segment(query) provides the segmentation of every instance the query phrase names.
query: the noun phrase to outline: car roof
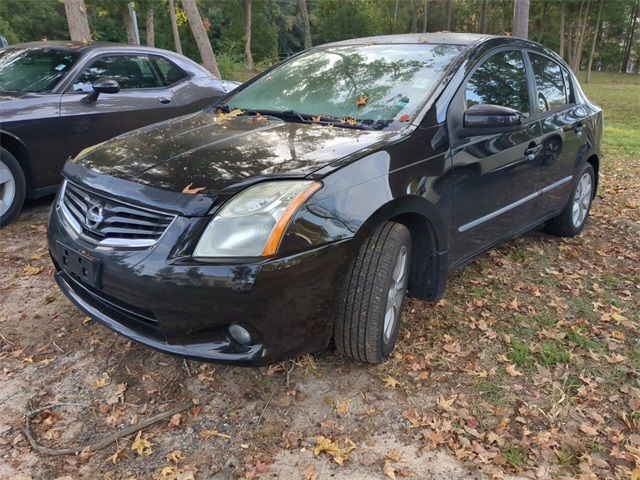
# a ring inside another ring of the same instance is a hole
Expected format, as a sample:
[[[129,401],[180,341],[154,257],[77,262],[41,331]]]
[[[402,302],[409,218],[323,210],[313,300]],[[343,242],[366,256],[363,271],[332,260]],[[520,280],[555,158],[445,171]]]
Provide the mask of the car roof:
[[[324,46],[338,46],[382,44],[445,44],[466,46],[494,38],[512,38],[494,35],[469,33],[435,32],[429,33],[395,34],[395,35],[374,36],[343,40],[323,45]]]
[[[175,53],[170,51],[151,47],[132,45],[123,43],[109,42],[93,42],[91,43],[79,41],[47,41],[40,41],[23,43],[10,45],[8,48],[52,48],[71,51],[77,51],[84,54],[91,51],[108,50],[120,50],[124,51],[129,50],[154,52]]]

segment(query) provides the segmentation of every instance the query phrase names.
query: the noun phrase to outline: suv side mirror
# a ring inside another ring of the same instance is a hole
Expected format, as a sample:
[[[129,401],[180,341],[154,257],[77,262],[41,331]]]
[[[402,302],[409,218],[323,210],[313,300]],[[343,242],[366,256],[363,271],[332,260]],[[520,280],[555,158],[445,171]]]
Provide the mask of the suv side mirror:
[[[476,104],[467,109],[464,113],[463,124],[463,128],[459,129],[457,133],[460,137],[498,133],[507,133],[516,130],[521,126],[524,115],[517,110],[507,107],[497,105],[485,104]]]
[[[113,94],[120,92],[120,86],[118,82],[114,79],[106,77],[102,77],[97,79],[92,83],[93,90],[90,94],[85,97],[85,101],[92,102],[96,101],[100,93]]]

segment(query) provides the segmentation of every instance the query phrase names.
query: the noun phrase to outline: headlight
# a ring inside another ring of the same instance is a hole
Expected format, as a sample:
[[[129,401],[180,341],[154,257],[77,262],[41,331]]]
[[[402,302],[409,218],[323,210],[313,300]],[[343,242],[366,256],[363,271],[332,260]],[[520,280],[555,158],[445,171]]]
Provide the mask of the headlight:
[[[283,180],[260,183],[239,193],[226,203],[216,216],[212,219],[202,235],[194,251],[194,257],[252,257],[272,255],[276,253],[283,235],[290,220],[302,204],[321,187],[320,183],[313,181]]]

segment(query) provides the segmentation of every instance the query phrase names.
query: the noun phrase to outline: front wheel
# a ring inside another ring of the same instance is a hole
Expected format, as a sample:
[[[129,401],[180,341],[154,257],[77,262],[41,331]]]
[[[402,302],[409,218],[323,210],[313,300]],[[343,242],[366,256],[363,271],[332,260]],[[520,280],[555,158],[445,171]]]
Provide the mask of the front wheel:
[[[19,163],[11,153],[5,149],[0,147],[0,227],[6,225],[21,209],[25,198],[26,190],[26,183],[23,171]]]
[[[411,255],[411,239],[409,230],[402,224],[387,222],[375,230],[364,242],[360,248],[347,273],[344,286],[339,293],[337,315],[334,326],[334,338],[336,347],[340,353],[353,359],[368,363],[377,364],[387,359],[395,347],[408,280]]]
[[[586,223],[594,194],[595,184],[595,173],[593,167],[590,163],[586,163],[580,171],[577,182],[572,191],[569,201],[562,212],[558,216],[551,219],[546,223],[546,230],[553,234],[564,237],[572,237],[581,233]]]

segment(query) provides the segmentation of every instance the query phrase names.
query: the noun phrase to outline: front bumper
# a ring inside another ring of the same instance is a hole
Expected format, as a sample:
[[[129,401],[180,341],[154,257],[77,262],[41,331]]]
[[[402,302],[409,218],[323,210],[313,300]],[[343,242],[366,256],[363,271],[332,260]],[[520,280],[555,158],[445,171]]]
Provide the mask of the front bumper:
[[[64,224],[54,204],[50,217],[48,233],[49,248],[56,270],[55,278],[62,291],[87,315],[118,333],[157,350],[184,357],[232,364],[260,366],[325,348],[331,339],[333,327],[334,299],[350,257],[351,241],[347,240],[330,244],[290,256],[246,263],[209,263],[176,254],[176,245],[186,232],[198,231],[202,219],[177,217],[156,246],[147,249],[127,250],[99,248],[74,235]],[[62,267],[63,246],[82,252],[88,252],[100,262],[100,279],[94,288]],[[227,335],[226,326],[237,322],[252,333],[252,344],[241,346]]]

